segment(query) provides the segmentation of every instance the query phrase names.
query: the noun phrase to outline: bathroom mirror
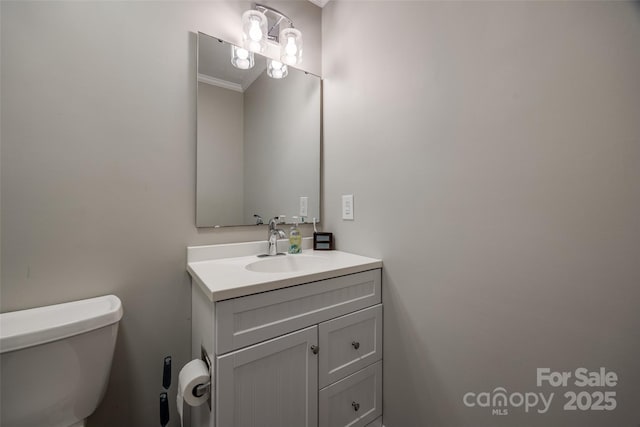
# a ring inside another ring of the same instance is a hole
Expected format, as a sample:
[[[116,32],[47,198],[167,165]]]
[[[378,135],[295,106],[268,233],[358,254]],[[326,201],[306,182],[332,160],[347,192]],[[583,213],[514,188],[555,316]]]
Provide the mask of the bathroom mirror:
[[[292,223],[292,216],[300,216],[302,204],[306,202],[307,214],[304,219],[309,223],[315,216],[319,221],[320,164],[321,78],[289,66],[288,75],[280,80],[267,76],[267,58],[254,53],[254,66],[249,69],[239,69],[232,65],[232,45],[217,38],[199,32],[198,36],[197,75],[197,134],[196,227],[213,227],[239,225],[254,225],[260,221],[253,215],[259,215],[266,224],[273,216],[286,215],[285,222]]]

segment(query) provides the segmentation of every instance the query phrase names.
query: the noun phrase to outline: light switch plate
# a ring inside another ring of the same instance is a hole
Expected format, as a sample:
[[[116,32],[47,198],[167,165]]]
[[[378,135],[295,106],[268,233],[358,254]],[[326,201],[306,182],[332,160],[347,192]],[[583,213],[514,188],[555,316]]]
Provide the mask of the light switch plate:
[[[308,215],[308,197],[304,196],[300,196],[299,216],[303,217],[307,217]]]
[[[342,220],[354,220],[354,210],[353,195],[342,195]]]

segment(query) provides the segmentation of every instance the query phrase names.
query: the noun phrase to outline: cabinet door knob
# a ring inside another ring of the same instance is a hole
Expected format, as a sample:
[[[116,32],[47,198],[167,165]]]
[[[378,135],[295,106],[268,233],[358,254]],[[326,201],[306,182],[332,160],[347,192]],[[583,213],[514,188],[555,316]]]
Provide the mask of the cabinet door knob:
[[[352,345],[355,350],[358,350],[360,346],[360,343],[356,341],[354,341],[353,340]]]
[[[359,410],[360,406],[360,404],[354,401],[352,403],[353,410],[357,412]]]
[[[315,345],[311,345],[311,347],[310,348],[313,354],[318,354],[319,350],[319,347]]]

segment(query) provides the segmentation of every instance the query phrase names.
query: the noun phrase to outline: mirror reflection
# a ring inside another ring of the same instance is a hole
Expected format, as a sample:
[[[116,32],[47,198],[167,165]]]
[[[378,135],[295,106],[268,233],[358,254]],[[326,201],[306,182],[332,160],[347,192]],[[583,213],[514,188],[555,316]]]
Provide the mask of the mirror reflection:
[[[232,45],[208,35],[199,32],[198,37],[196,222],[197,227],[207,227],[256,224],[260,221],[255,215],[262,217],[265,223],[276,215],[286,215],[286,222],[291,223],[293,216],[303,216],[307,223],[314,217],[319,220],[321,85],[320,78],[289,66],[283,78],[278,79],[267,76],[267,58],[254,53],[252,68],[241,69],[232,64],[232,53],[238,66],[246,68],[250,61],[245,52],[232,52]]]

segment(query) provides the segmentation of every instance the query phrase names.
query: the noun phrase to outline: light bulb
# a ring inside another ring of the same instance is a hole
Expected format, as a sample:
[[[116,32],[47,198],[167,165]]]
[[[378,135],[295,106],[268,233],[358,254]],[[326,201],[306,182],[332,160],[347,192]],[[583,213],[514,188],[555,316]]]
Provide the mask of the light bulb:
[[[237,57],[240,59],[248,59],[249,55],[249,51],[245,49],[241,48],[237,48],[236,53]]]
[[[267,60],[267,75],[272,78],[277,79],[281,79],[287,76],[288,72],[288,67],[281,62],[274,60]]]
[[[231,62],[234,67],[244,70],[252,68],[254,65],[254,54],[246,49],[233,45],[231,47]]]
[[[251,21],[251,26],[249,32],[249,36],[251,40],[256,41],[260,41],[262,38],[262,32],[260,26],[260,22],[258,18],[252,17],[250,23]]]
[[[288,37],[287,38],[287,43],[285,49],[285,51],[286,55],[291,56],[295,56],[297,53],[298,47],[297,49],[295,37],[291,36],[290,36]]]

